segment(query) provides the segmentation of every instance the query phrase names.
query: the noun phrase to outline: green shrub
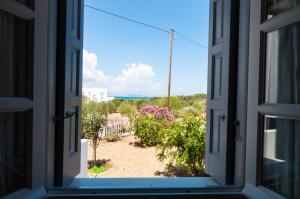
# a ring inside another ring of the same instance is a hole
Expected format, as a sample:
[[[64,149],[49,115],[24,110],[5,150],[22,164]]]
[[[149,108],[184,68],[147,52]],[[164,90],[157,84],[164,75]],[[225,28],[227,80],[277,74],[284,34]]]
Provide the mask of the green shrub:
[[[150,105],[150,100],[146,99],[140,99],[136,101],[136,105],[137,109],[138,110],[142,109],[144,106],[149,105]]]
[[[117,109],[116,105],[112,102],[107,102],[107,110],[109,114],[115,113],[117,110]]]
[[[126,101],[122,99],[114,99],[110,102],[114,104],[116,108],[118,108],[122,102]]]
[[[207,94],[199,93],[192,96],[194,97],[192,98],[197,99],[207,99]]]
[[[150,114],[148,115],[140,116],[134,119],[133,126],[135,130],[135,134],[140,140],[143,145],[148,146],[154,146],[161,143],[161,138],[162,140],[160,133],[161,129],[165,127],[167,125],[166,121],[162,120],[156,120],[154,115]]]
[[[82,115],[85,116],[89,113],[96,113],[102,115],[107,116],[108,112],[107,107],[107,103],[103,102],[89,101],[83,101],[82,104]]]
[[[122,134],[127,133],[125,132],[129,132],[129,128],[123,125],[121,125],[121,129],[120,130]]]
[[[136,106],[128,102],[122,102],[117,109],[117,111],[123,115],[128,117],[130,118],[134,116],[136,114],[137,110]]]
[[[192,114],[188,113],[181,118],[181,121],[174,122],[167,128],[161,130],[160,134],[164,135],[161,142],[159,146],[161,150],[161,152],[158,156],[161,161],[167,158],[171,158],[170,165],[174,165],[179,168],[186,168],[189,175],[194,176],[200,176],[202,173],[204,168],[205,150],[206,123],[205,117],[195,116]]]
[[[90,170],[91,173],[97,174],[102,173],[108,170],[109,169],[105,166],[107,165],[103,165],[99,166],[93,166]]]
[[[185,104],[185,101],[180,98],[181,97],[175,96],[171,96],[170,99],[170,108],[173,112],[173,110],[177,110],[183,108]],[[167,98],[165,97],[161,97],[157,99],[154,104],[161,107],[167,107]]]
[[[187,106],[180,110],[178,115],[180,115],[179,118],[182,114],[183,116],[189,114],[190,114],[194,116],[199,116],[201,111],[200,110],[195,108],[191,106]]]
[[[206,100],[196,100],[193,104],[192,106],[200,112],[202,113],[206,111]]]
[[[111,132],[113,133],[108,134],[105,138],[107,142],[117,142],[119,139],[120,141],[120,139],[119,135],[115,132]]]

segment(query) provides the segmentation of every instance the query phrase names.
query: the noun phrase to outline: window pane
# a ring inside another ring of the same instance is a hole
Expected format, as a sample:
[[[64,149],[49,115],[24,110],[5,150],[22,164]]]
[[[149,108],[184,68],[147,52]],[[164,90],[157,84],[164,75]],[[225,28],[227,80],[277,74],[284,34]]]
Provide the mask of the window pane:
[[[265,90],[265,101],[268,103],[281,103],[296,104],[300,104],[300,22],[297,22],[277,30],[267,33],[266,56],[266,76],[265,81],[266,85]]]
[[[262,185],[276,192],[289,198],[300,198],[300,120],[295,120],[279,118],[270,116],[266,116],[265,118],[263,156],[263,166]]]
[[[266,0],[267,2],[267,19],[269,19],[283,12],[293,8],[300,5],[300,0]]]
[[[32,129],[31,124],[32,122],[31,111],[27,112],[5,113],[0,113],[0,197],[4,195],[8,194],[12,192],[25,187],[26,173],[26,165],[29,160],[28,157],[26,160],[26,150],[28,150],[26,146],[29,134]]]
[[[0,72],[0,97],[25,97],[32,98],[32,61],[31,57],[32,53],[29,49],[31,45],[30,46],[30,41],[33,41],[29,37],[29,22],[4,11],[0,10]]]

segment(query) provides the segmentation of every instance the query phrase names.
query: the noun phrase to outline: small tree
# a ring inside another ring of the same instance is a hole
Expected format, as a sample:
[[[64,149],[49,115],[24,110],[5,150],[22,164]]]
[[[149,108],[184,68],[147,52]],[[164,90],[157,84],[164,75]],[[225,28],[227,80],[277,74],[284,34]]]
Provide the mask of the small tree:
[[[99,133],[107,123],[107,108],[104,103],[99,103],[92,101],[90,102],[83,102],[82,109],[82,133],[81,137],[85,139],[89,139],[90,140],[92,144],[93,152],[94,166],[96,166],[97,157],[96,156],[96,151],[101,139],[101,136],[99,136]]]

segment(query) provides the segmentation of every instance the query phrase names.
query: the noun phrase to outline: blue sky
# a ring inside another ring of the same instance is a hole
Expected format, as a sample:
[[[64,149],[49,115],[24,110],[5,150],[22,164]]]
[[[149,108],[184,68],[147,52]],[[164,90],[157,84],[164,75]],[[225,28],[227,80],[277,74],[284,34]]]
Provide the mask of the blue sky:
[[[108,88],[109,95],[114,96],[126,95],[159,96],[163,96],[167,94],[167,85],[170,48],[168,34],[116,18],[85,7],[84,28],[84,37],[83,88]],[[85,0],[85,4],[89,5],[156,26],[166,29],[173,28],[179,32],[206,46],[208,43],[208,30],[209,0],[89,0]],[[188,95],[196,93],[206,93],[207,77],[207,50],[191,43],[176,35],[176,32],[173,49],[172,95]]]

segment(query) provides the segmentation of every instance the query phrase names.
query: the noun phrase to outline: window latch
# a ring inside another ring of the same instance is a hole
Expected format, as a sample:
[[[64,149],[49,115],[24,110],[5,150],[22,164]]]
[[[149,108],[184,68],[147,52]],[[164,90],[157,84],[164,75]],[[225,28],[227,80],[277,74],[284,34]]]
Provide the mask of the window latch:
[[[54,122],[63,121],[65,120],[63,119],[69,118],[76,114],[76,111],[72,110],[73,111],[67,111],[67,112],[64,117],[58,117],[54,116],[53,119]]]
[[[240,135],[240,127],[239,129],[240,125],[240,121],[239,120],[235,120],[233,123],[235,127],[235,141],[240,141],[242,139]]]
[[[225,120],[226,116],[224,114],[220,114],[222,115],[219,115],[219,117],[223,122]]]

